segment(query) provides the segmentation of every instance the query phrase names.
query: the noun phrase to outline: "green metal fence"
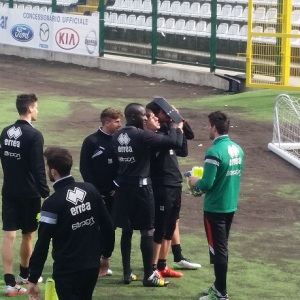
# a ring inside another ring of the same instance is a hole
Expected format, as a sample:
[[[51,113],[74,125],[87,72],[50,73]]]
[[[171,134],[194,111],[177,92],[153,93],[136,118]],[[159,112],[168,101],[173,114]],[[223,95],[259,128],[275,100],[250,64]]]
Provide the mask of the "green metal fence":
[[[242,17],[241,12],[247,10],[247,2],[243,0],[237,0],[230,3],[213,0],[201,0],[197,1],[187,0],[109,0],[80,0],[69,9],[64,6],[63,11],[58,4],[58,0],[52,0],[52,12],[77,13],[91,15],[98,11],[100,32],[99,37],[100,56],[107,54],[112,54],[149,59],[153,64],[162,61],[208,67],[213,71],[219,68],[231,70],[245,71],[245,55],[240,55],[246,53],[247,37],[244,29],[247,25],[247,13]],[[127,1],[129,7],[133,2],[140,5],[148,4],[147,8],[141,12],[127,7],[117,7],[121,1]],[[177,6],[182,8],[186,6],[190,8],[189,12],[180,11],[172,13],[172,9]],[[135,24],[122,23],[122,21],[131,19],[137,19]],[[240,10],[240,15],[231,16],[228,12],[237,11]],[[13,8],[14,0],[9,0],[9,7]],[[169,3],[169,9],[164,10],[163,5]],[[143,20],[145,24],[138,24],[138,20]],[[111,18],[116,18],[117,22],[113,23]]]
[[[105,48],[104,53],[146,58],[151,60],[153,64],[162,61],[208,67],[213,71],[219,68],[231,70],[245,71],[246,35],[239,38],[238,34],[232,34],[232,40],[230,34],[217,33],[222,26],[229,28],[234,24],[240,28],[247,24],[247,19],[227,17],[227,19],[220,15],[220,10],[226,4],[217,0],[205,1],[190,1],[190,6],[194,3],[199,3],[201,7],[205,4],[210,7],[210,14],[203,17],[200,12],[191,16],[187,15],[183,17],[179,15],[173,16],[172,14],[166,15],[159,7],[163,2],[151,0],[152,7],[146,17],[152,17],[152,26],[151,31],[143,30],[137,28],[119,27],[121,28],[107,26],[107,21],[104,22],[105,34],[100,35]],[[199,34],[198,28],[189,34],[184,30],[178,31],[167,28],[166,23],[161,27],[161,20],[165,18],[165,22],[173,18],[178,24],[182,19],[186,26],[188,22],[196,21],[197,26],[201,22],[211,29]],[[126,12],[127,18],[132,12],[119,10],[118,15]],[[110,15],[115,12],[107,6],[106,11]],[[104,16],[104,12],[100,10],[100,21]],[[170,1],[171,5],[179,1]],[[247,7],[245,0],[243,10]],[[100,4],[104,2],[104,0],[100,0]],[[181,5],[185,1],[181,0]]]

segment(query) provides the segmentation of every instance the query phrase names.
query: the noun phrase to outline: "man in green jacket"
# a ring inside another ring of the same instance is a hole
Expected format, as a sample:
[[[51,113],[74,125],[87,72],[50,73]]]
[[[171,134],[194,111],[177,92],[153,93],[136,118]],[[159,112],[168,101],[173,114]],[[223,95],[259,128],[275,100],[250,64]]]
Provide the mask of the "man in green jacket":
[[[213,142],[213,146],[208,149],[205,156],[204,171],[202,179],[195,177],[189,177],[190,184],[195,190],[194,194],[202,195],[205,192],[204,203],[204,224],[209,247],[210,259],[210,263],[214,265],[215,281],[213,285],[203,293],[204,295],[198,300],[228,300],[226,277],[227,277],[228,259],[228,241],[230,229],[237,206],[239,196],[241,177],[244,165],[244,154],[242,148],[231,140],[228,135],[230,120],[223,112],[215,111],[208,116],[209,122],[209,137]]]

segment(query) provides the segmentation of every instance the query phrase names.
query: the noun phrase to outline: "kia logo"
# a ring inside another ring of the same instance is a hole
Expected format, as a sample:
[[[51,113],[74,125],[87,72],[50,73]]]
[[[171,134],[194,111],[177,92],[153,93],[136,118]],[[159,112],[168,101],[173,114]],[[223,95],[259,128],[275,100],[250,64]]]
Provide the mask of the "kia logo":
[[[30,26],[23,24],[18,24],[14,26],[13,26],[11,30],[11,34],[14,39],[20,42],[27,42],[33,39],[34,35],[34,31],[33,30]]]
[[[65,50],[70,50],[76,48],[79,43],[79,37],[78,33],[74,30],[70,28],[62,28],[56,33],[55,40],[57,45],[61,48]]]
[[[93,54],[94,53],[97,46],[97,39],[95,30],[93,30],[89,32],[85,39],[85,42],[86,48],[89,54]]]
[[[47,23],[43,23],[40,25],[39,36],[41,40],[41,41],[46,42],[49,40],[50,30],[49,32],[49,27]]]

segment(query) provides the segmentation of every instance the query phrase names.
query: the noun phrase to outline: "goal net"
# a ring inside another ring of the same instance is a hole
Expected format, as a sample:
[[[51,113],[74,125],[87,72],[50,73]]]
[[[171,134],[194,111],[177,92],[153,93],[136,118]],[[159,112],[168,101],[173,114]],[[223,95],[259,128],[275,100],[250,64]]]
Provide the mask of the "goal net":
[[[281,94],[276,98],[274,114],[273,134],[273,138],[272,142],[268,144],[268,148],[275,153],[295,166],[300,169],[300,98],[294,98],[284,94]]]

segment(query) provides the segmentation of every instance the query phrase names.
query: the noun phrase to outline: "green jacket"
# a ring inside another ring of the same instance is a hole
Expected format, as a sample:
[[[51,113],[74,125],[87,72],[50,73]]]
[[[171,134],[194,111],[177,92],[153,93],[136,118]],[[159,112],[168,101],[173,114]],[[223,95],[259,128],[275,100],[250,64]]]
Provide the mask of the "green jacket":
[[[230,139],[228,135],[222,135],[215,139],[212,147],[207,150],[205,158],[204,171],[202,179],[199,180],[196,185],[196,190],[200,190],[205,193],[204,202],[204,211],[218,213],[227,213],[236,211],[240,189],[241,177],[244,165],[244,153],[241,147],[232,141]]]

